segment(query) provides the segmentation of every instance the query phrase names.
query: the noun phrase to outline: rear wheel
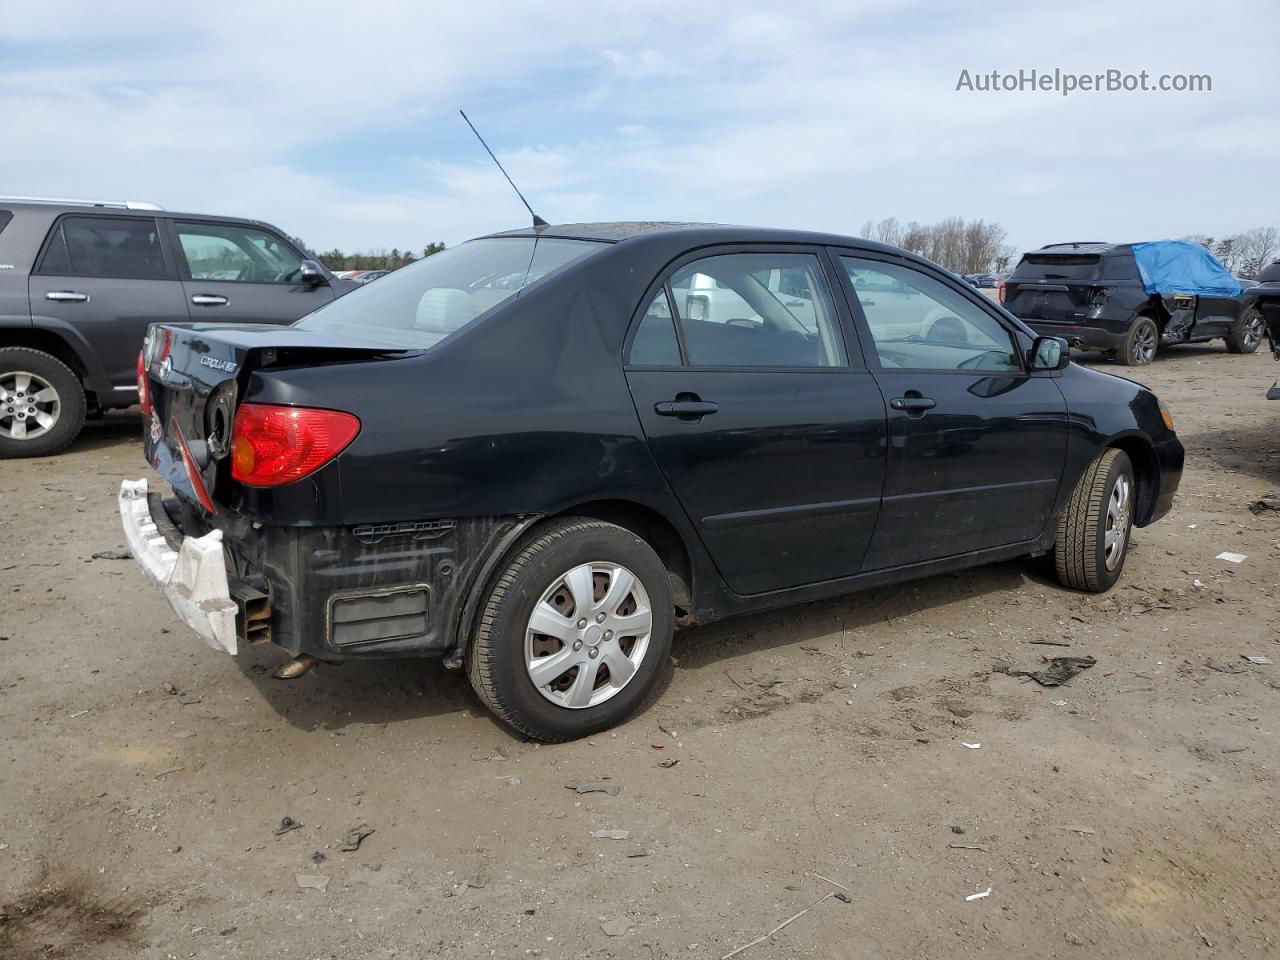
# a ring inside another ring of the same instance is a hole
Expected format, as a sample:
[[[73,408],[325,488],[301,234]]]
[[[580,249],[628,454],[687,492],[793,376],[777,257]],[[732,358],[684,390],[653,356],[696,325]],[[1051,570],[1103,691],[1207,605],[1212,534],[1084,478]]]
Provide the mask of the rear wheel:
[[[475,691],[497,717],[528,736],[545,741],[562,741],[588,735],[618,724],[640,704],[652,688],[669,651],[673,628],[672,598],[665,567],[649,545],[627,530],[601,521],[572,518],[549,526],[520,550],[493,586],[468,649],[468,674]]]
[[[1261,313],[1255,307],[1244,311],[1231,328],[1225,339],[1227,351],[1234,354],[1250,354],[1256,351],[1262,339],[1265,328]]]
[[[80,434],[86,415],[86,400],[82,384],[74,372],[57,358],[42,351],[23,347],[0,348],[0,459],[42,456],[56,453],[66,448]]]
[[[1100,593],[1110,589],[1119,578],[1123,568],[1135,511],[1136,489],[1132,465],[1127,455],[1119,449],[1107,449],[1093,461],[1079,480],[1068,504],[1059,518],[1054,554],[1057,577],[1062,584],[1070,588]]]
[[[1159,344],[1159,330],[1154,320],[1142,314],[1134,320],[1117,353],[1117,360],[1126,365],[1148,365],[1154,360]]]

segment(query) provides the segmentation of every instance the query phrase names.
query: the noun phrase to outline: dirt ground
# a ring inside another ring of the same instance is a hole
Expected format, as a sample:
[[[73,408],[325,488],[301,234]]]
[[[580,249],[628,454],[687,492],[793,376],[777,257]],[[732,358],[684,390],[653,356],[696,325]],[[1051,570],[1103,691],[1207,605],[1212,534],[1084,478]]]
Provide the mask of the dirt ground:
[[[1101,597],[1061,590],[1032,562],[1009,563],[680,633],[668,681],[650,707],[613,733],[553,748],[520,741],[484,714],[461,677],[428,662],[321,667],[294,683],[269,679],[283,653],[257,647],[232,660],[189,635],[132,561],[90,558],[123,547],[114,500],[120,479],[146,475],[135,412],[96,421],[66,456],[0,465],[0,958],[208,958],[719,958],[812,908],[741,958],[1262,957],[1280,953],[1280,511],[1252,514],[1250,503],[1280,488],[1280,406],[1263,398],[1280,367],[1265,354],[1231,357],[1217,345],[1176,349],[1136,375],[1169,403],[1189,458],[1174,513],[1138,534],[1121,584]],[[1093,655],[1098,664],[1057,689],[991,671],[996,660],[1030,669],[1051,655]],[[578,795],[564,784],[607,777],[621,792]],[[339,850],[345,832],[364,823],[374,830],[353,853]],[[1239,565],[1215,559],[1224,550],[1248,555]],[[593,837],[600,830],[629,831],[625,840]],[[275,836],[284,816],[302,826]]]

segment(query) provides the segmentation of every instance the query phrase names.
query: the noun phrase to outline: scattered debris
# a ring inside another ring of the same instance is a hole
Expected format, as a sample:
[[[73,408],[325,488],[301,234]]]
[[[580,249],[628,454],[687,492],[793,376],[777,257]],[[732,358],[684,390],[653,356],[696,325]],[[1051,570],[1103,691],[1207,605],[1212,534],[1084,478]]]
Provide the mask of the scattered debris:
[[[1252,513],[1256,515],[1261,515],[1270,511],[1276,511],[1280,512],[1280,493],[1268,493],[1258,500],[1250,504],[1249,508]]]
[[[601,922],[601,929],[607,936],[614,937],[620,937],[625,935],[634,928],[634,924],[624,917]]]
[[[835,898],[846,904],[851,904],[851,898],[847,894],[841,893],[836,893]]]
[[[837,887],[842,890],[847,891],[851,890],[847,886],[818,874],[811,872],[807,872],[806,875],[822,881]]]
[[[1212,943],[1199,925],[1195,923],[1194,929],[1207,948],[1212,948],[1213,944]]]
[[[965,832],[965,828],[960,825],[951,825],[950,829],[953,834],[959,835],[963,835]]]
[[[323,893],[327,890],[330,878],[317,875],[295,874],[295,880],[298,886],[303,889],[314,889]]]
[[[1251,664],[1260,665],[1269,665],[1273,663],[1272,659],[1266,656],[1258,655],[1243,655],[1241,656]]]
[[[172,774],[180,771],[184,769],[184,766],[178,765],[161,771],[155,774],[153,778],[155,780],[159,780]]]
[[[607,777],[600,780],[587,780],[575,781],[565,784],[566,788],[574,791],[579,794],[604,793],[616,797],[622,789],[620,785],[609,782]]]
[[[319,851],[316,851],[311,855],[310,860],[317,865],[324,862],[327,858],[323,852]]]
[[[1096,831],[1090,827],[1069,825],[1067,826],[1061,826],[1057,828],[1067,832],[1079,833],[1078,834],[1091,836],[1096,835]]]
[[[989,852],[989,848],[987,846],[979,844],[973,844],[953,843],[947,845],[951,849],[975,850],[983,852]]]
[[[993,893],[993,888],[989,887],[984,891],[978,892],[965,897],[965,901],[970,902],[988,897]]]
[[[1083,657],[1055,657],[1047,660],[1048,668],[1041,671],[1027,671],[1011,669],[1008,664],[996,664],[993,668],[993,672],[1004,673],[1012,677],[1029,677],[1043,686],[1058,686],[1064,684],[1078,673],[1095,665],[1097,661],[1092,655]]]
[[[1241,664],[1211,658],[1205,661],[1205,666],[1215,671],[1226,674],[1238,674],[1247,672],[1247,668]]]
[[[445,896],[462,896],[470,889],[482,889],[486,886],[487,880],[482,876],[476,875],[464,879],[454,884],[446,891]]]
[[[1222,753],[1227,754],[1245,752],[1249,749],[1247,746],[1241,745],[1237,746],[1230,746],[1222,748]]]
[[[71,719],[76,719],[83,716],[87,715],[90,711],[86,709],[70,714],[68,718]]]
[[[1247,559],[1247,555],[1232,552],[1228,551],[1224,551],[1216,556],[1215,559],[1220,559],[1235,564],[1239,564]]]
[[[766,934],[724,955],[720,960],[727,960],[769,939],[785,927],[828,900],[839,897],[843,902],[850,902],[845,898],[835,892],[827,894],[815,903],[785,920]]]
[[[284,816],[281,820],[279,826],[273,830],[273,835],[280,836],[300,828],[304,825],[290,816]]]
[[[961,745],[966,748],[975,750],[981,747],[981,742],[963,742],[962,740]]]
[[[625,840],[629,838],[630,832],[624,829],[601,829],[590,832],[593,838],[617,840]]]
[[[650,852],[646,849],[637,847],[626,852],[624,856],[631,859],[647,857]]]
[[[1071,643],[1062,641],[1042,640],[1029,640],[1028,643],[1034,645],[1045,645],[1065,647],[1070,647]]]
[[[671,768],[679,764],[680,760],[673,758],[669,758],[661,761],[657,764],[659,767],[666,768]]]
[[[343,852],[353,852],[359,850],[362,840],[376,831],[366,823],[361,823],[356,826],[347,830],[338,849]]]
[[[100,551],[92,554],[91,559],[100,560],[129,560],[133,558],[130,552],[122,550],[116,550],[114,551]]]

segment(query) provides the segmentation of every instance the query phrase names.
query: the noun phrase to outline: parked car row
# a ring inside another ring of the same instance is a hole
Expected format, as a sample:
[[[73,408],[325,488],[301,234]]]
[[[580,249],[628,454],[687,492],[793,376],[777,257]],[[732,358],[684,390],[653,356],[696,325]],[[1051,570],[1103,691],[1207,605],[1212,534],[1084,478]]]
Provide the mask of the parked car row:
[[[138,403],[136,362],[140,345],[150,324],[172,322],[289,323],[359,286],[338,278],[294,246],[278,228],[260,221],[164,211],[152,203],[0,198],[0,458],[45,455],[62,450],[77,437],[87,416]]]
[[[383,269],[370,269],[368,270],[353,270],[335,271],[334,276],[361,284],[373,281],[389,274],[391,271]]]

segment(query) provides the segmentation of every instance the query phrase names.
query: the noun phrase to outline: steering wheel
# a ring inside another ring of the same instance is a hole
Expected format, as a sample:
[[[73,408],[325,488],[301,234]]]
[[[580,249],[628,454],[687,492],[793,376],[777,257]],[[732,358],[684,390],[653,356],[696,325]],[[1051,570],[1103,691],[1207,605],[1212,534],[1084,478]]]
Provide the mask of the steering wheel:
[[[943,316],[931,323],[925,340],[932,341],[937,341],[951,345],[967,346],[969,342],[964,322],[953,316]]]

